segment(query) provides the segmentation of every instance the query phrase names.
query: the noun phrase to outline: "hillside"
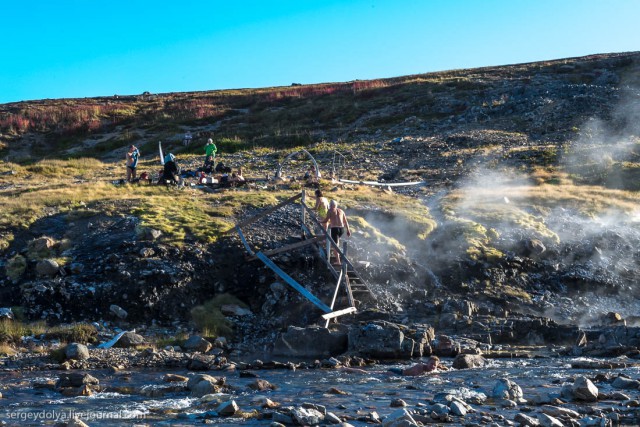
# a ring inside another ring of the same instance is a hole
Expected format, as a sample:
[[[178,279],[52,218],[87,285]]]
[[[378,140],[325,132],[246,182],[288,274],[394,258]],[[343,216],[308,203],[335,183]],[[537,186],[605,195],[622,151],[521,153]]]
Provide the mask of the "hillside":
[[[110,308],[114,304],[126,310],[130,324],[188,322],[194,308],[220,295],[232,294],[251,309],[253,321],[238,321],[234,327],[264,333],[292,324],[314,323],[319,315],[290,291],[274,290],[275,276],[260,264],[243,262],[244,248],[234,234],[223,234],[239,220],[301,192],[303,182],[273,180],[278,164],[289,154],[304,148],[316,158],[324,178],[319,187],[345,206],[355,232],[349,242],[352,258],[370,263],[366,273],[378,298],[375,310],[402,322],[426,321],[459,329],[469,320],[461,315],[467,302],[470,313],[504,317],[508,311],[547,317],[570,324],[597,324],[607,312],[619,312],[632,323],[638,296],[635,276],[640,260],[638,219],[639,159],[640,53],[619,53],[506,66],[433,73],[386,79],[259,89],[34,101],[0,105],[0,244],[3,272],[0,278],[0,302],[27,318],[57,321],[121,321]],[[203,146],[209,136],[217,143],[221,163],[240,168],[256,183],[237,189],[206,191],[195,185],[181,189],[117,183],[124,175],[124,152],[132,142],[142,150],[141,171],[158,172],[157,142],[176,155],[184,169],[196,170],[202,162]],[[288,212],[280,212],[273,223],[252,228],[250,243],[264,249],[296,241],[297,232],[288,225]],[[326,280],[317,268],[308,268],[311,251],[278,257],[280,264],[320,292]],[[392,191],[326,180],[331,173],[342,179],[388,182],[423,181],[427,184]],[[309,164],[302,156],[287,164],[285,174],[300,178]],[[195,136],[188,146],[181,143],[186,130]],[[455,305],[455,318],[443,317]]]

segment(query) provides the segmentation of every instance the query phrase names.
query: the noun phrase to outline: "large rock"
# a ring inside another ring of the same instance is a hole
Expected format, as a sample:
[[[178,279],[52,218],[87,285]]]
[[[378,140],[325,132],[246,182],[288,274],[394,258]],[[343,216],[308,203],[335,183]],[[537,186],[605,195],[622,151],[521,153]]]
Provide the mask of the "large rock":
[[[235,414],[240,409],[235,400],[229,400],[231,401],[224,402],[219,405],[216,409],[217,412],[222,416],[231,416]]]
[[[277,389],[277,387],[266,380],[261,379],[257,379],[252,383],[247,385],[250,389],[258,391],[275,390]]]
[[[37,262],[36,267],[36,271],[38,275],[42,276],[51,277],[56,275],[59,271],[59,264],[55,260],[51,259],[44,259]]]
[[[319,411],[315,409],[303,407],[299,407],[295,408],[291,411],[291,416],[296,423],[297,424],[303,426],[308,426],[319,425],[324,419],[324,415]]]
[[[119,306],[114,304],[110,305],[110,312],[117,316],[118,318],[122,319],[126,319],[127,315],[128,317],[128,312]]]
[[[390,414],[383,420],[382,425],[384,427],[412,427],[418,425],[415,420],[409,412],[405,409],[400,409],[395,411]]]
[[[126,331],[122,336],[115,345],[116,347],[129,348],[147,344],[145,338],[141,335],[134,333],[136,332]]]
[[[90,426],[78,418],[74,418],[66,423],[66,424],[63,425],[66,427],[88,427]]]
[[[383,359],[409,358],[413,356],[413,351],[416,346],[413,339],[407,338],[398,325],[386,322],[380,322],[378,323],[370,323],[363,327],[351,329],[349,333],[349,350],[360,354],[364,356]]]
[[[317,327],[300,328],[291,325],[286,332],[280,334],[275,343],[273,354],[278,356],[293,357],[322,358],[334,356],[344,353],[347,349],[348,341],[347,334],[340,332],[332,332],[325,328]]]
[[[71,373],[66,373],[61,375],[57,381],[55,386],[56,388],[75,387],[80,387],[84,385],[98,385],[100,380],[88,374],[84,373],[77,373],[73,372]]]
[[[522,427],[538,427],[540,424],[538,420],[525,414],[519,413],[514,417],[514,421],[518,423]]]
[[[470,354],[458,354],[455,358],[451,366],[456,369],[464,369],[484,367],[488,361],[484,357],[480,355]]]
[[[55,246],[55,242],[52,238],[45,236],[32,240],[28,245],[28,249],[30,254],[34,257],[45,258],[43,257],[51,256],[51,253]]]
[[[199,374],[190,378],[187,383],[187,387],[191,392],[195,396],[202,396],[213,393],[217,393],[221,392],[224,387],[225,383],[225,377],[218,378],[205,374]]]
[[[252,314],[251,310],[239,306],[235,304],[230,304],[226,305],[222,305],[220,309],[222,313],[226,316],[238,316],[236,317],[248,316]]]
[[[88,359],[90,355],[87,346],[79,343],[71,343],[65,347],[65,355],[66,359],[80,360],[84,360]]]
[[[207,340],[197,335],[195,335],[188,338],[186,342],[181,346],[184,350],[191,351],[195,351],[205,353],[209,351],[213,346],[213,344]]]
[[[633,390],[640,388],[640,381],[620,376],[619,375],[612,383],[612,387],[618,389],[635,389]]]
[[[451,357],[455,356],[460,353],[460,344],[454,340],[450,337],[445,335],[439,335],[432,341],[433,352],[435,355],[443,357]]]
[[[554,417],[541,413],[542,414],[538,414],[538,419],[541,427],[564,427],[564,425],[561,421]]]
[[[502,378],[497,380],[495,384],[492,393],[492,397],[500,399],[506,399],[513,400],[517,402],[521,401],[523,397],[523,392],[519,385],[512,381],[506,378]]]
[[[598,389],[587,377],[581,376],[576,378],[571,388],[571,390],[575,399],[589,402],[593,402],[597,401],[598,395]]]

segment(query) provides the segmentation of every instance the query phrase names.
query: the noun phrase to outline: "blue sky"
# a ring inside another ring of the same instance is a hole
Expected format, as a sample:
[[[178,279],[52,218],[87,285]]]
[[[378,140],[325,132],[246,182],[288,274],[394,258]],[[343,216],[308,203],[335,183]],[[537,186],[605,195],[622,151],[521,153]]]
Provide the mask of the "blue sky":
[[[33,0],[5,2],[2,7],[0,70],[0,103],[35,99],[85,97],[135,94],[278,86],[300,83],[338,82],[389,77],[453,69],[518,63],[604,53],[640,50],[640,0],[325,0],[259,1],[237,0],[182,1],[110,0]]]

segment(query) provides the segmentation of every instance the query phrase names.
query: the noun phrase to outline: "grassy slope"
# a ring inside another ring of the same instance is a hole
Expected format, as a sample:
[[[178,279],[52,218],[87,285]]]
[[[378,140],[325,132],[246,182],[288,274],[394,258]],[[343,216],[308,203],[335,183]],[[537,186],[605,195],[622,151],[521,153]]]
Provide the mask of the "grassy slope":
[[[187,128],[206,133],[213,129],[221,152],[243,151],[244,158],[269,157],[273,150],[314,146],[314,154],[328,157],[335,148],[354,151],[353,170],[360,168],[359,179],[377,179],[378,170],[356,164],[362,151],[374,155],[381,152],[376,140],[384,140],[410,117],[428,135],[447,140],[432,129],[468,111],[476,102],[489,115],[505,102],[499,95],[505,81],[525,86],[534,73],[541,80],[577,84],[593,81],[603,61],[614,61],[610,67],[620,73],[635,66],[634,55],[617,55],[471,70],[463,70],[370,81],[236,91],[224,91],[38,101],[0,105],[0,154],[14,162],[0,161],[0,250],[7,250],[15,232],[29,227],[34,221],[54,211],[68,211],[78,215],[92,215],[94,209],[109,209],[109,201],[131,200],[129,213],[141,217],[143,225],[163,230],[166,239],[179,245],[186,237],[210,243],[234,223],[234,215],[246,207],[263,207],[275,204],[297,188],[263,191],[240,191],[225,195],[189,191],[168,193],[164,188],[113,186],[109,181],[121,177],[112,164],[95,161],[128,144],[170,138]],[[559,126],[566,139],[579,137],[573,123],[588,118],[576,113],[561,124],[535,126],[516,121],[517,117],[505,120],[499,115],[483,124],[485,131],[479,145],[463,139],[453,139],[437,152],[437,162],[454,165],[443,173],[455,178],[458,169],[467,169],[472,161],[497,169],[512,168],[530,178],[535,185],[496,191],[472,185],[447,195],[437,206],[444,216],[468,240],[470,256],[501,256],[490,248],[497,225],[507,223],[528,229],[541,238],[555,240],[557,236],[545,226],[545,216],[531,213],[559,206],[573,206],[586,215],[595,215],[614,208],[633,215],[638,199],[637,193],[619,187],[618,182],[635,182],[640,165],[626,157],[609,157],[606,162],[592,161],[562,165],[559,145],[551,140]],[[417,236],[424,240],[437,224],[425,206],[402,196],[361,189],[341,193],[341,198],[356,209],[378,209],[406,218]],[[396,160],[404,173],[428,176],[427,169],[411,169],[416,157],[436,155],[422,147],[413,157]],[[529,137],[549,127],[552,131],[537,144],[531,144]],[[356,224],[380,239],[380,233],[361,217]],[[495,210],[495,199],[512,199],[515,203]],[[184,158],[202,149],[198,146],[182,148]],[[469,193],[477,199],[473,209],[467,209]],[[638,140],[631,140],[628,150],[635,154]],[[453,107],[449,112],[439,108],[444,103]],[[67,160],[41,160],[57,155]],[[373,142],[354,144],[364,137]],[[386,136],[374,137],[378,129]],[[456,130],[455,123],[444,130]],[[73,155],[62,154],[73,148]],[[392,246],[401,243],[388,240]]]

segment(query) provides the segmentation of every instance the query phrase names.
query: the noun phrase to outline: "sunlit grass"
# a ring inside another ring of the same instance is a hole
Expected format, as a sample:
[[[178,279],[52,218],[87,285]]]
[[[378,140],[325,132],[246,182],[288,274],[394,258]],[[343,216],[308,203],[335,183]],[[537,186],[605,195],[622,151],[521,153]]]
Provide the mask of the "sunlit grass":
[[[217,336],[230,336],[233,332],[233,326],[222,313],[221,307],[225,305],[237,305],[246,309],[246,305],[234,296],[230,294],[220,294],[202,305],[194,307],[191,311],[192,319],[198,329],[210,337]]]
[[[437,224],[435,220],[431,215],[428,208],[419,200],[411,197],[389,192],[385,192],[375,188],[361,186],[355,191],[341,191],[337,193],[329,193],[325,194],[326,197],[337,199],[340,204],[359,210],[379,210],[405,219],[407,223],[407,228],[413,230],[418,238],[424,240],[436,228]]]
[[[396,239],[390,236],[386,236],[377,228],[370,224],[363,218],[359,216],[353,216],[349,219],[349,223],[352,229],[357,229],[362,232],[364,237],[373,241],[378,244],[382,244],[388,246],[391,251],[398,252],[404,252],[406,248]]]

